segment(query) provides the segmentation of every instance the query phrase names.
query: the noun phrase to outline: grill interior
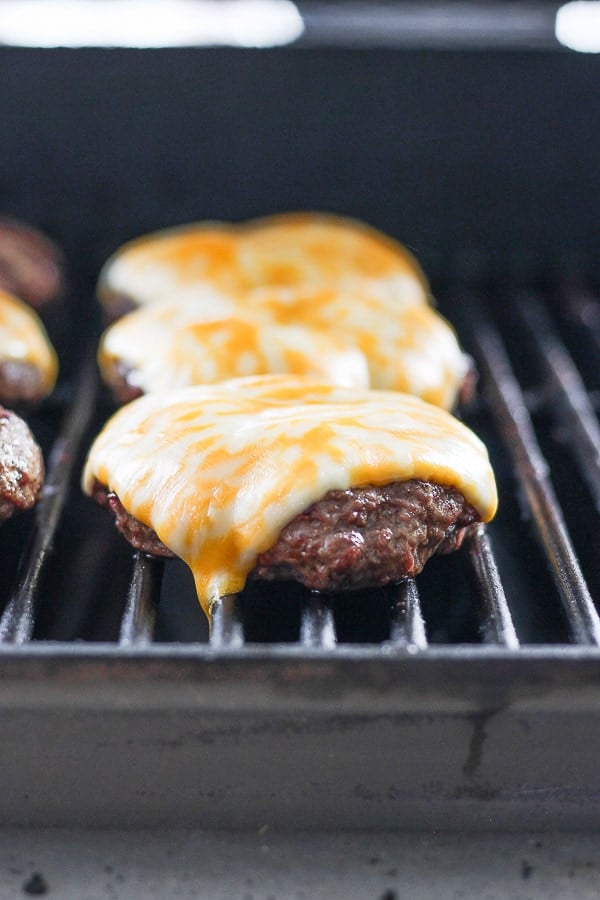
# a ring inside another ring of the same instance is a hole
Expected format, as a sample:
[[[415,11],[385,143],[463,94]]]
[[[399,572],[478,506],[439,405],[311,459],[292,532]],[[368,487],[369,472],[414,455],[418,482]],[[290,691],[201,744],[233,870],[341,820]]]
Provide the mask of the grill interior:
[[[321,595],[290,583],[253,584],[237,597],[224,597],[215,610],[211,632],[196,600],[191,576],[182,562],[155,560],[131,550],[115,531],[108,516],[80,493],[79,478],[87,446],[113,407],[98,383],[91,349],[71,371],[49,404],[29,419],[47,454],[47,485],[36,511],[14,520],[3,529],[8,551],[2,573],[0,639],[4,647],[52,641],[57,649],[84,653],[87,642],[110,642],[124,649],[183,643],[239,652],[255,644],[336,653],[336,648],[353,643],[369,656],[384,656],[395,648],[425,655],[432,646],[453,645],[527,650],[528,645],[599,645],[600,621],[594,603],[600,588],[600,565],[594,536],[600,507],[600,431],[595,409],[600,386],[593,362],[600,346],[600,302],[591,285],[566,276],[544,285],[468,283],[467,278],[436,290],[442,311],[457,325],[462,342],[475,358],[480,377],[478,395],[462,416],[487,442],[498,479],[501,503],[497,519],[486,528],[481,525],[458,553],[432,559],[418,578],[388,589]]]

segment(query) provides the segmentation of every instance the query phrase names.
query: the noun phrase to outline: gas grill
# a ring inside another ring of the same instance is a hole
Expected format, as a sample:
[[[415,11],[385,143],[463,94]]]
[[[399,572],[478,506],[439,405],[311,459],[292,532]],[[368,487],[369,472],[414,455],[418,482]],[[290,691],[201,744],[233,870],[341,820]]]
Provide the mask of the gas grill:
[[[52,399],[28,418],[46,453],[48,476],[42,503],[3,528],[4,554],[0,585],[0,701],[4,824],[145,826],[496,829],[598,827],[600,782],[592,748],[600,733],[600,571],[596,541],[600,511],[600,435],[598,423],[600,320],[597,213],[599,114],[592,85],[597,62],[541,45],[534,51],[509,43],[501,49],[415,46],[403,49],[321,46],[314,36],[303,46],[281,50],[0,51],[0,83],[13,86],[0,99],[2,120],[28,126],[8,128],[0,158],[0,194],[5,210],[39,225],[62,243],[71,262],[71,295],[50,323],[63,360],[63,378]],[[106,516],[78,488],[85,451],[113,407],[98,383],[93,356],[101,321],[92,290],[100,264],[119,243],[135,234],[195,218],[241,219],[274,210],[326,208],[359,216],[410,244],[431,277],[437,302],[476,361],[480,379],[476,398],[460,413],[487,443],[499,483],[500,509],[495,522],[478,528],[458,553],[430,560],[421,576],[390,589],[322,596],[290,584],[253,584],[239,596],[221,598],[210,633],[185,565],[132,553]]]

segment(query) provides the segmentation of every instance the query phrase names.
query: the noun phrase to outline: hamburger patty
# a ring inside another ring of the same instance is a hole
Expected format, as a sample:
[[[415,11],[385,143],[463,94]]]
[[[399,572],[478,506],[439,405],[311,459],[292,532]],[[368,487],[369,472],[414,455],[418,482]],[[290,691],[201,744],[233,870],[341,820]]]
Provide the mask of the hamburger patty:
[[[260,554],[250,577],[264,580],[287,579],[295,580],[314,590],[343,590],[382,586],[419,573],[428,559],[436,552],[447,553],[460,547],[467,526],[479,520],[479,516],[456,489],[417,479],[378,487],[373,486],[330,491],[287,525],[272,548]],[[154,531],[127,513],[117,496],[98,483],[93,495],[99,503],[109,507],[115,516],[117,527],[134,547],[150,554],[164,556],[174,555],[157,537]]]
[[[43,398],[47,391],[40,370],[34,365],[30,363],[12,360],[0,361],[0,400],[11,405],[22,403],[35,403]]]
[[[35,502],[43,484],[44,470],[42,454],[26,423],[13,412],[0,407],[0,522],[8,519],[15,511],[29,509]]]
[[[63,288],[63,262],[62,255],[57,246],[38,230],[21,221],[7,217],[0,217],[0,286],[37,308],[58,296]]]
[[[144,391],[138,386],[133,383],[135,374],[131,367],[122,362],[115,362],[107,367],[104,375],[104,379],[113,392],[116,401],[120,404],[124,404],[136,399],[143,395]]]

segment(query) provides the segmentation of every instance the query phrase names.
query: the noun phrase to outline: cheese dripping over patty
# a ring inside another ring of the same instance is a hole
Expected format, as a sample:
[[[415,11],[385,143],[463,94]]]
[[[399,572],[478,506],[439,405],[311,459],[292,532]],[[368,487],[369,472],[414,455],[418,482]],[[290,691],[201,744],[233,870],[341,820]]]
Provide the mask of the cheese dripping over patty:
[[[193,387],[145,396],[122,408],[109,420],[91,448],[83,474],[83,489],[91,494],[97,481],[117,495],[127,512],[154,530],[162,542],[191,567],[200,603],[206,611],[219,596],[241,590],[259,555],[274,545],[284,526],[329,491],[418,479],[456,488],[485,522],[494,517],[497,501],[495,481],[484,444],[465,426],[444,411],[418,399],[395,392],[342,388],[305,378],[268,376],[231,380],[218,385]]]

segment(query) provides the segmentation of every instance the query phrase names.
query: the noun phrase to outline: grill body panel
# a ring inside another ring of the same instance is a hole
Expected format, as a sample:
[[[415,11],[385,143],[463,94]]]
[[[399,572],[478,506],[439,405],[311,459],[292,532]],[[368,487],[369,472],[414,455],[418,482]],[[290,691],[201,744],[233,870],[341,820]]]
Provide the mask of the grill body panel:
[[[420,659],[401,652],[385,660],[368,650],[330,655],[277,651],[226,655],[164,647],[163,652],[124,653],[108,646],[80,652],[38,647],[31,654],[1,654],[3,739],[0,757],[6,777],[2,821],[22,825],[167,826],[190,825],[220,828],[284,827],[354,829],[570,829],[598,827],[600,779],[590,747],[595,746],[600,728],[600,662],[595,651],[547,651],[511,654],[495,651],[431,651]]]

